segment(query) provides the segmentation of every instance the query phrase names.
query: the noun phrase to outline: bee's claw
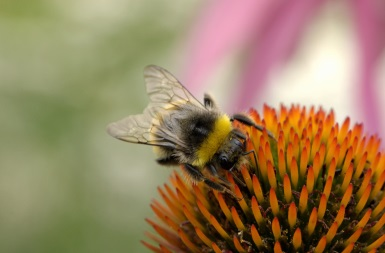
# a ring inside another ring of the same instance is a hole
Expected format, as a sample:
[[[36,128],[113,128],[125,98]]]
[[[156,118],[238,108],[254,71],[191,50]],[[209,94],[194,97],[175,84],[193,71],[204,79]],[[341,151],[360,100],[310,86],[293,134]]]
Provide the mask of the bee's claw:
[[[234,192],[226,188],[225,188],[224,192],[228,193],[230,195],[234,198],[239,202],[239,201],[243,200],[243,197],[241,198],[237,196]]]
[[[246,187],[246,184],[239,179],[231,169],[230,172],[232,175],[232,176],[237,183],[244,187]]]

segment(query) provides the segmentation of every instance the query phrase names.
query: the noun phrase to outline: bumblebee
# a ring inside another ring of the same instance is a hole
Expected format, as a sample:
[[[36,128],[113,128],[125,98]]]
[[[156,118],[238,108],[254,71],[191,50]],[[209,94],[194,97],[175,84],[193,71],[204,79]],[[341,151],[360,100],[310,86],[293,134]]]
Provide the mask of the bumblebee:
[[[263,127],[256,125],[248,116],[241,114],[236,114],[231,118],[220,111],[211,97],[205,94],[203,104],[196,99],[172,74],[158,66],[150,65],[144,68],[144,76],[147,93],[151,101],[141,114],[129,116],[121,120],[108,125],[107,130],[110,135],[116,138],[127,142],[144,144],[153,146],[158,156],[157,161],[162,165],[184,165],[185,171],[194,182],[203,182],[209,187],[222,192],[226,192],[234,196],[233,192],[228,189],[230,183],[222,177],[224,171],[231,171],[237,167],[243,157],[251,152],[246,152],[246,135],[238,129],[232,127],[232,121],[236,120],[262,131]],[[219,179],[214,181],[208,177]]]

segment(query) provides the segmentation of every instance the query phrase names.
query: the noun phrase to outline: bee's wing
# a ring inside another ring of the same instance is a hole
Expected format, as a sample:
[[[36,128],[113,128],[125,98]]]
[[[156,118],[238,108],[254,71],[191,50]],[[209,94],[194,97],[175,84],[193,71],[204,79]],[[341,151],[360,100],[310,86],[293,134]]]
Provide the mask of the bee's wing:
[[[189,103],[201,108],[205,107],[186,89],[183,86],[173,75],[166,70],[158,66],[150,65],[144,68],[144,77],[145,79],[147,92],[150,98],[151,103],[160,104],[164,104],[165,107],[169,107],[170,104],[175,105],[179,105]]]
[[[205,109],[203,105],[188,91],[184,87],[175,77],[166,70],[160,67],[153,65],[149,65],[144,70],[144,75],[147,92],[151,101],[142,114],[129,116],[119,121],[110,124],[107,128],[108,133],[114,137],[125,141],[173,148],[177,145],[187,147],[171,130],[161,128],[158,115],[163,115],[171,110],[177,110],[178,106],[186,104],[190,104]]]

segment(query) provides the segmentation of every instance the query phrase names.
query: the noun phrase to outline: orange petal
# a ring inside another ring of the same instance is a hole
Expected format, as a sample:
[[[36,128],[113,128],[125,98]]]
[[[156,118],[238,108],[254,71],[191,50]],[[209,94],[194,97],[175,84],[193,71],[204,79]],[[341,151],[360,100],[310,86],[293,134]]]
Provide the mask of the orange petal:
[[[330,177],[328,177],[324,187],[323,193],[325,194],[327,200],[328,198],[329,200],[330,191],[331,193],[332,183],[332,178]]]
[[[380,202],[378,204],[373,211],[372,216],[373,219],[377,217],[385,208],[385,198],[382,198]]]
[[[259,163],[259,167],[263,180],[267,180],[267,170],[266,161],[266,157],[263,151],[262,147],[260,147],[258,151],[257,156]]]
[[[321,142],[321,135],[318,133],[317,133],[314,138],[312,144],[310,156],[310,161],[313,161],[314,157],[315,157],[316,153],[319,149]]]
[[[172,253],[172,251],[171,251],[165,246],[161,244],[160,245],[160,249],[161,249],[163,253]]]
[[[300,228],[297,228],[295,232],[294,231],[293,240],[293,245],[295,249],[296,250],[297,250],[301,247],[302,243],[302,237]]]
[[[292,202],[289,207],[288,214],[288,221],[291,229],[293,229],[296,223],[297,219],[297,209],[295,203],[296,202]]]
[[[346,172],[346,171],[350,165],[353,157],[353,147],[350,147],[347,152],[346,155],[341,171],[342,174],[345,174]]]
[[[382,188],[384,184],[385,180],[385,170],[379,177],[377,181],[374,186],[369,198],[371,200],[375,198],[378,194]]]
[[[361,227],[357,229],[345,242],[345,246],[346,246],[353,243],[353,246],[356,241],[357,241],[361,234],[363,230],[363,228]]]
[[[355,172],[353,176],[354,179],[357,180],[358,180],[362,173],[365,165],[367,161],[367,152],[365,152],[361,158],[356,166]]]
[[[265,155],[267,158],[267,162],[274,163],[274,162],[270,146],[271,145],[267,142],[266,142],[264,150]],[[265,133],[267,131],[264,131],[264,135]],[[267,137],[267,132],[266,135]]]
[[[213,215],[210,215],[210,219],[209,220],[210,222],[217,231],[222,237],[223,238],[226,240],[230,240],[230,236],[227,233],[219,223]]]
[[[294,134],[293,143],[292,141],[293,145],[293,157],[297,160],[299,156],[299,137],[297,133]]]
[[[369,139],[368,143],[366,147],[366,152],[367,150],[368,155],[367,159],[370,161],[373,161],[374,157],[375,157],[381,141],[380,140],[377,136],[371,136]]]
[[[320,198],[320,200],[319,204],[317,217],[321,220],[324,216],[327,206],[327,200],[325,194],[322,194]]]
[[[354,185],[350,184],[349,185],[345,192],[341,201],[341,205],[346,206],[347,206],[351,198],[353,190],[353,186]]]
[[[372,185],[370,183],[365,190],[362,196],[359,200],[355,208],[356,213],[360,213],[365,206],[370,195],[371,189],[372,189]]]
[[[372,228],[370,228],[370,232],[373,236],[375,234],[384,226],[385,222],[385,212],[382,216]]]
[[[300,194],[299,205],[299,210],[302,214],[303,213],[307,210],[308,196],[308,192],[306,186],[303,186]]]
[[[297,163],[296,159],[293,157],[290,164],[290,173],[291,181],[293,189],[297,189],[298,185],[299,175]]]
[[[268,180],[271,187],[275,189],[277,188],[277,182],[275,174],[274,168],[271,162],[269,160],[267,163],[267,170]]]
[[[252,224],[251,229],[251,233],[253,241],[255,244],[259,249],[263,248],[263,244],[264,245],[262,240],[254,224]]]
[[[274,253],[283,253],[281,246],[279,242],[280,241],[276,241],[274,245]]]
[[[188,188],[184,181],[180,178],[179,174],[175,173],[175,179],[174,184],[177,189],[179,189],[179,190],[183,195],[190,203],[194,203],[194,200],[195,198],[190,189],[188,189]]]
[[[253,195],[251,203],[252,206],[252,210],[254,217],[260,227],[263,224],[264,220],[264,219],[261,213],[259,204],[258,204],[257,200]]]
[[[356,167],[357,167],[357,166],[361,160],[361,159],[365,152],[365,147],[367,138],[366,136],[362,138],[360,142],[359,140],[355,154],[356,158],[355,156],[354,163]]]
[[[178,230],[178,234],[180,238],[187,247],[187,248],[193,252],[201,252],[197,246],[193,243],[192,243],[188,237],[183,231],[184,230],[180,229]]]
[[[148,219],[145,219],[154,229],[157,233],[159,235],[169,242],[170,244],[175,245],[179,245],[179,239],[176,234],[172,231],[157,224],[153,221],[147,218]]]
[[[171,219],[167,216],[165,217],[166,223],[166,224],[175,231],[177,231],[180,226],[180,225],[176,223]]]
[[[301,181],[304,177],[305,178],[308,162],[308,153],[306,147],[302,149],[300,160],[300,175]]]
[[[343,205],[341,205],[339,210],[335,218],[335,222],[337,223],[338,227],[340,226],[343,221],[345,213],[345,206]]]
[[[281,148],[279,151],[278,158],[278,169],[280,177],[283,178],[283,177],[286,173],[286,163],[284,157],[284,152]]]
[[[203,194],[199,187],[195,183],[195,185],[193,184],[192,186],[194,194],[195,194],[196,199],[200,201],[206,208],[206,209],[210,210],[212,204],[210,203],[209,202],[207,197],[203,195]]]
[[[233,240],[235,248],[236,248],[237,252],[246,252],[246,250],[244,249],[236,236],[233,236]]]
[[[264,203],[264,198],[263,194],[264,194],[261,187],[259,180],[255,174],[254,174],[252,179],[253,183],[254,194],[256,197],[259,203]]]
[[[152,251],[158,253],[162,253],[164,252],[160,249],[150,244],[145,241],[140,241],[143,245]]]
[[[272,222],[272,230],[275,240],[278,241],[281,236],[281,230],[279,221],[277,217],[275,217]]]
[[[317,208],[314,207],[310,215],[308,225],[308,232],[310,236],[314,231],[315,227],[317,223]]]
[[[249,215],[251,212],[249,205],[246,203],[245,199],[242,194],[241,190],[239,189],[238,185],[234,185],[234,191],[236,195],[240,200],[239,199],[238,203],[240,206],[245,215]]]
[[[375,168],[375,170],[377,178],[379,174],[380,176],[385,170],[385,153],[382,153],[381,157],[380,157],[377,165],[376,168],[372,167],[374,170]]]
[[[292,195],[291,184],[289,176],[286,174],[285,173],[283,182],[284,194],[286,203],[290,203],[291,199],[292,199]]]
[[[314,172],[313,167],[310,166],[308,170],[307,169],[306,185],[307,189],[310,195],[313,191],[315,181],[314,176]]]
[[[368,169],[364,175],[364,177],[361,183],[360,182],[360,187],[355,195],[359,198],[361,198],[364,191],[367,187],[370,182],[370,181],[372,174],[372,170],[370,169]]]
[[[349,130],[350,119],[348,116],[344,121],[338,134],[338,142],[341,143],[345,138]]]
[[[158,187],[158,191],[160,194],[162,198],[170,209],[174,215],[178,217],[181,220],[183,220],[183,214],[181,211],[181,207],[179,203],[180,202],[175,202],[170,199],[163,191],[160,187]]]
[[[222,251],[218,246],[217,244],[213,242],[212,245],[213,246],[211,246],[215,253],[222,253]]]
[[[166,208],[167,211],[165,212],[163,212],[163,211],[155,202],[150,205],[150,206],[153,211],[159,219],[163,221],[165,224],[166,222],[166,221],[165,217],[171,214],[171,213],[166,212],[168,211]]]
[[[194,226],[199,228],[200,230],[205,231],[206,231],[206,230],[205,226],[200,223],[195,216],[195,215],[192,214],[188,208],[185,207],[187,206],[183,206],[183,211],[185,215],[186,216],[188,221]]]
[[[343,193],[347,190],[346,189],[350,183],[353,173],[354,167],[352,166],[355,166],[351,163],[349,166],[343,179],[343,182],[340,189],[340,192]]]
[[[315,249],[314,248],[314,253],[320,253],[324,252],[324,250],[326,246],[327,242],[326,236],[323,236],[318,243]]]
[[[333,144],[329,147],[325,160],[325,164],[329,165],[330,164],[332,159],[338,159],[340,150],[340,146],[337,142],[337,139],[335,138],[332,143]]]
[[[371,244],[365,248],[363,249],[368,252],[369,252],[373,250],[375,250],[372,252],[376,252],[376,249],[383,245],[385,242],[385,235],[382,235],[381,237]]]
[[[286,150],[286,164],[289,165],[290,165],[293,158],[294,157],[293,152],[293,144],[290,142],[289,142],[287,147]]]
[[[369,220],[371,216],[372,212],[372,210],[370,209],[368,209],[365,214],[357,224],[355,227],[355,229],[362,228],[364,228],[367,223]]]
[[[230,209],[229,208],[223,197],[223,194],[221,193],[216,192],[215,195],[217,199],[222,211],[225,215],[228,220],[232,222],[233,220]]]
[[[195,229],[196,233],[201,240],[209,247],[211,247],[212,243],[212,242],[202,231],[202,230],[197,227],[195,227]]]
[[[320,169],[322,165],[321,162],[320,153],[318,152],[316,152],[313,162],[313,165],[314,177],[317,182],[317,180]]]
[[[327,177],[329,177],[329,175],[332,179],[333,181],[334,177],[336,168],[336,161],[335,157],[333,157],[330,163],[327,173]]]
[[[251,194],[253,192],[253,188],[252,181],[250,174],[246,166],[241,166],[241,173],[248,189]]]
[[[280,208],[279,210],[279,207],[278,200],[274,189],[272,187],[270,190],[269,198],[270,202],[270,206],[274,215],[277,216],[278,216]]]
[[[337,162],[337,166],[340,168],[344,160],[344,158],[346,154],[348,147],[350,147],[349,144],[351,137],[352,132],[349,130],[346,137],[342,140],[338,142],[341,143],[340,147],[340,151],[339,156]]]
[[[231,210],[232,216],[235,224],[238,230],[242,231],[246,230],[246,229],[237,212],[235,207],[232,207]]]
[[[175,251],[182,250],[180,249],[185,249],[185,246],[182,241],[179,240],[176,245],[171,244],[167,241],[165,241],[154,235],[148,232],[145,232],[145,235],[152,240],[158,243],[161,251],[162,249],[162,245],[166,247]],[[161,252],[163,252],[162,250]]]
[[[349,253],[353,251],[354,247],[354,243],[349,243],[351,244],[347,244],[347,245],[343,251],[340,253]]]
[[[206,220],[210,221],[210,218],[211,214],[202,203],[198,200],[197,203],[197,205],[200,211],[206,219]]]

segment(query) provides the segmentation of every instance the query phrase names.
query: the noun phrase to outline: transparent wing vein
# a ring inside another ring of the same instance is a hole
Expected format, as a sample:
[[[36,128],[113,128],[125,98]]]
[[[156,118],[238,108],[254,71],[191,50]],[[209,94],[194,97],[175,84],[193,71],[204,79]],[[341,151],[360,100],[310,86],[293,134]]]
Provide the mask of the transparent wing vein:
[[[206,110],[202,104],[187,90],[183,86],[173,75],[163,68],[153,65],[149,65],[144,70],[144,76],[148,95],[150,99],[150,103],[145,109],[142,114],[129,116],[116,122],[111,123],[107,128],[108,133],[114,137],[129,142],[161,146],[172,148],[176,146],[186,147],[187,145],[180,140],[170,129],[163,129],[160,122],[163,116],[173,111],[177,111],[180,105],[189,104],[200,108]]]

